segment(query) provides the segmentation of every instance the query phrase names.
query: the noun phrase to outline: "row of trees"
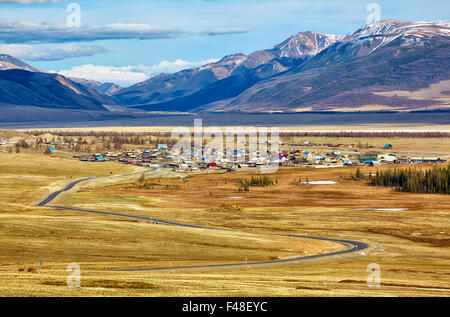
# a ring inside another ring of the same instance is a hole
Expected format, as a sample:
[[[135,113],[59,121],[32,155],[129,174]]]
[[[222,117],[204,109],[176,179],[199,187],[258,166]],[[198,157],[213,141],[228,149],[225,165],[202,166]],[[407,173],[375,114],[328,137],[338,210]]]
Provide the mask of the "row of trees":
[[[167,132],[125,132],[103,131],[80,131],[60,130],[54,131],[56,130],[31,130],[26,132],[26,134],[35,136],[39,136],[45,134],[50,134],[55,136],[64,137],[98,137],[96,138],[103,137],[146,137],[167,138],[171,137],[171,133]]]
[[[377,171],[375,175],[371,175],[369,179],[370,183],[375,186],[379,186],[396,187],[399,191],[406,192],[440,194],[450,194],[450,164],[446,167],[435,167],[431,169],[422,170],[420,169],[408,169],[400,170],[398,169],[381,171]],[[360,179],[362,176],[356,177]]]
[[[336,132],[280,132],[280,136],[285,137],[316,137],[349,138],[388,138],[397,137],[420,138],[446,138],[450,137],[450,132],[427,131],[419,132],[395,131],[367,132],[362,132],[350,131],[346,132],[342,131],[338,131]]]
[[[396,137],[433,138],[450,137],[450,132],[428,131],[419,132],[397,131],[384,131],[376,132],[338,131],[336,132],[280,132],[280,136],[287,137],[354,137],[356,138],[379,137],[383,138]],[[63,137],[140,137],[171,138],[171,132],[159,132],[155,131],[143,132],[130,132],[108,131],[82,131],[60,130],[57,131],[53,130],[31,130],[26,132],[27,134],[37,136],[41,135],[46,133]]]
[[[27,132],[28,135],[41,136],[36,141],[37,145],[46,144],[46,142],[54,142],[59,141],[69,145],[69,148],[77,152],[89,152],[93,147],[98,152],[114,150],[116,151],[123,150],[126,146],[131,145],[141,146],[161,144],[165,144],[172,146],[179,140],[171,138],[171,133],[163,132],[122,132],[100,131],[53,131],[33,130]],[[46,137],[45,134],[51,135]]]
[[[82,137],[75,138],[66,136],[64,137],[54,137],[50,139],[39,138],[36,142],[38,144],[46,144],[46,142],[54,142],[58,141],[63,142],[67,144],[88,145],[92,145],[103,144],[106,146],[108,144],[113,144],[115,149],[115,144],[124,145],[147,145],[163,144],[174,144],[178,141],[176,139],[161,137],[122,137],[118,136]],[[109,148],[113,148],[113,146],[109,146]]]

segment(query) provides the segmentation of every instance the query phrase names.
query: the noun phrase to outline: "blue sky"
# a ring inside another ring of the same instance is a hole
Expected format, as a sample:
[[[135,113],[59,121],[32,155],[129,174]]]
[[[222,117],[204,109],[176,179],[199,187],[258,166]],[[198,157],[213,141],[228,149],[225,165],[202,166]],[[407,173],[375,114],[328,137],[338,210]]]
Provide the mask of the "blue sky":
[[[0,0],[0,52],[14,55],[42,69],[56,71],[71,76],[82,76],[101,81],[110,80],[127,86],[161,72],[173,72],[183,68],[189,68],[234,53],[247,53],[271,47],[296,33],[309,30],[322,33],[346,34],[364,25],[369,13],[365,10],[368,4],[374,2],[381,7],[381,18],[408,21],[437,20],[448,20],[450,16],[450,7],[448,0],[420,1],[402,0],[398,1],[316,0],[133,0],[129,1],[109,0]],[[75,31],[67,30],[66,20],[70,13],[66,11],[68,3],[76,2],[81,9],[81,26]]]

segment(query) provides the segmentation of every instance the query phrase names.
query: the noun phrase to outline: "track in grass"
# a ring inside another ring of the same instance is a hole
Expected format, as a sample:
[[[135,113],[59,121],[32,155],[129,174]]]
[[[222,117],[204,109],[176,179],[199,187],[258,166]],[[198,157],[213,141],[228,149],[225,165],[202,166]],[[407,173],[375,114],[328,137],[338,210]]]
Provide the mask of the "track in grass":
[[[192,266],[168,267],[149,268],[129,269],[122,269],[114,271],[153,271],[174,270],[189,269],[208,268],[231,267],[239,267],[253,265],[275,264],[295,262],[332,256],[348,254],[361,251],[366,249],[370,246],[365,243],[356,241],[336,239],[320,237],[307,236],[287,234],[274,234],[254,232],[248,232],[222,228],[217,228],[194,225],[181,223],[149,217],[129,215],[124,214],[100,211],[82,209],[60,206],[49,206],[49,207],[60,210],[73,211],[117,217],[123,217],[127,218],[151,221],[156,223],[181,227],[209,230],[245,233],[263,235],[304,239],[308,239],[324,241],[342,244],[347,246],[351,246],[349,249],[328,253],[278,260],[258,262],[223,264],[210,265]],[[71,183],[63,189],[55,192],[50,195],[43,201],[36,206],[46,206],[60,194],[73,188],[75,185],[94,178],[86,178],[75,181]],[[148,172],[140,172],[136,173],[121,176],[126,176],[142,174]]]

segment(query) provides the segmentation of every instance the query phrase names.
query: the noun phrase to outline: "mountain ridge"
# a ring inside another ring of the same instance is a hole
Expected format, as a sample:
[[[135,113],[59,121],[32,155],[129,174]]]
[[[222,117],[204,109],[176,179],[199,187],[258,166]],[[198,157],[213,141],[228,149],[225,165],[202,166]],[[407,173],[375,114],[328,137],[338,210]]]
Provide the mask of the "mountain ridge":
[[[332,44],[340,36],[332,35],[325,35],[308,31],[309,32],[301,32],[292,36],[288,39],[270,49],[256,51],[248,55],[240,53],[228,55],[224,57],[217,62],[204,65],[197,68],[187,70],[183,70],[174,74],[164,74],[153,77],[145,81],[119,91],[112,95],[118,103],[125,106],[137,106],[157,104],[165,104],[171,100],[184,98],[220,81],[233,76],[238,76],[237,79],[241,81],[246,80],[242,77],[251,77],[254,70],[267,63],[273,61],[273,69],[269,70],[270,74],[279,73],[287,70],[286,63],[291,63],[297,59],[303,59],[312,54]],[[257,77],[261,77],[261,69]],[[294,42],[296,45],[289,45]]]
[[[72,78],[40,70],[10,55],[0,54],[0,108],[5,109],[6,105],[44,107],[51,109],[68,109],[84,111],[110,111],[169,112],[194,113],[207,111],[282,112],[321,111],[418,111],[450,108],[450,21],[421,22],[404,22],[392,20],[383,20],[362,27],[346,35],[322,34],[310,31],[300,32],[267,49],[259,50],[247,55],[240,53],[230,54],[215,62],[169,74],[160,74],[140,83],[124,88],[112,83],[103,83],[80,78]]]
[[[187,111],[191,112],[206,111],[315,111],[330,111],[334,110],[355,111],[368,109],[379,110],[410,110],[442,108],[450,108],[450,99],[442,91],[429,98],[409,98],[404,92],[402,96],[396,96],[395,91],[400,90],[413,92],[450,79],[449,55],[450,49],[450,23],[446,21],[432,22],[403,22],[391,20],[384,20],[363,27],[345,36],[335,36],[335,40],[315,51],[309,47],[312,53],[285,59],[278,57],[262,62],[257,67],[241,72],[236,72],[229,77],[211,84],[191,94],[156,104],[152,103],[133,107],[144,111]],[[302,32],[304,41],[311,40],[313,32]],[[285,47],[293,40],[292,36],[277,47]],[[278,66],[278,71],[269,72]],[[240,81],[240,89],[235,88]],[[287,61],[295,63],[288,65]]]
[[[15,69],[19,69],[26,70],[32,72],[45,72],[24,62],[17,58],[7,54],[0,54],[0,71],[7,70]]]

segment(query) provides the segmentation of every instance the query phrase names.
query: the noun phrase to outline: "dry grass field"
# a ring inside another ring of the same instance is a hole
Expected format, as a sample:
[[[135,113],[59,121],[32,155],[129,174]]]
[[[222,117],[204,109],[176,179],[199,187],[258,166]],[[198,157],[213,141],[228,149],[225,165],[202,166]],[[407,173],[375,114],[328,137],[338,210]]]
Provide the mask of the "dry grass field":
[[[298,144],[302,144],[307,141],[318,144],[334,144],[332,145],[344,144],[348,145],[353,144],[357,145],[359,144],[364,145],[368,144],[374,147],[373,149],[364,149],[367,150],[385,151],[388,153],[394,152],[402,154],[415,154],[421,157],[423,153],[427,155],[433,156],[433,153],[438,154],[442,154],[446,157],[450,156],[450,138],[408,138],[400,137],[378,138],[333,137],[311,137],[290,137],[283,140],[287,144],[291,143]],[[383,147],[388,143],[393,145],[393,150],[384,150]],[[285,145],[281,149],[289,149],[289,146]]]
[[[450,296],[450,198],[446,195],[432,195],[401,193],[389,188],[372,187],[362,182],[351,180],[356,168],[318,169],[284,168],[269,177],[276,181],[274,185],[260,188],[250,187],[250,192],[239,192],[239,182],[257,176],[251,172],[198,174],[185,179],[186,174],[169,172],[146,174],[146,187],[138,178],[108,181],[108,176],[135,172],[137,168],[111,163],[89,163],[66,159],[27,154],[0,154],[0,296]],[[293,256],[317,254],[343,249],[343,245],[315,240],[260,235],[256,232],[295,234],[361,241],[371,245],[365,252],[286,264],[182,270],[120,272],[113,271],[119,269],[231,263],[240,263],[289,258]],[[105,178],[86,182],[53,203],[59,205],[151,217],[205,226],[236,229],[244,232],[229,232],[176,227],[153,223],[149,221],[34,207],[35,203],[52,191],[60,189],[75,179],[94,176]],[[81,266],[82,288],[67,288],[68,263],[77,263]],[[381,288],[371,288],[366,285],[367,265],[377,263],[381,268]],[[313,181],[336,181],[335,185],[297,185],[299,179]],[[410,150],[407,139],[391,142]],[[445,144],[438,148],[432,145],[433,150],[445,152]],[[373,173],[374,168],[363,168],[363,174]],[[416,143],[426,149],[426,139]]]
[[[20,154],[0,153],[0,205],[12,207],[17,206],[31,207],[40,201],[45,195],[62,188],[69,183],[79,178],[108,176],[113,175],[129,173],[144,170],[141,168],[110,163],[92,164],[71,159],[67,159],[34,154]],[[0,212],[6,212],[9,210],[4,208]]]

